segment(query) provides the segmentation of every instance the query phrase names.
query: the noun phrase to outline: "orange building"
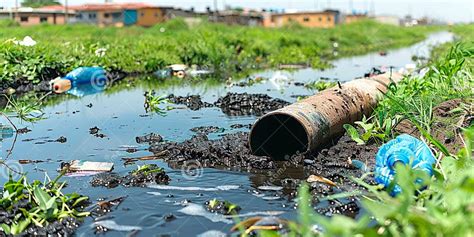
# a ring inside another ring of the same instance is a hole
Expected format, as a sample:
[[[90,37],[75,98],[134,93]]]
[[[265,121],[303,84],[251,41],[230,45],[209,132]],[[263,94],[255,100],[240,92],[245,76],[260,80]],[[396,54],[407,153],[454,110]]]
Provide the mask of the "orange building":
[[[136,25],[148,27],[166,21],[166,13],[167,7],[158,7],[143,3],[107,3],[103,4],[85,4],[80,6],[70,7],[77,12],[76,17],[76,23],[92,24],[96,24],[100,26],[114,26],[119,27],[131,25]]]
[[[156,7],[145,7],[137,9],[137,20],[136,24],[140,26],[144,26],[147,27],[152,26],[158,23],[164,22],[166,19],[166,8]]]
[[[293,23],[297,23],[301,25],[306,27],[321,28],[329,28],[333,27],[339,23],[340,19],[340,15],[339,11],[333,10],[328,10],[321,12],[304,12],[286,13],[266,14],[264,18],[263,25],[266,27],[281,27]]]

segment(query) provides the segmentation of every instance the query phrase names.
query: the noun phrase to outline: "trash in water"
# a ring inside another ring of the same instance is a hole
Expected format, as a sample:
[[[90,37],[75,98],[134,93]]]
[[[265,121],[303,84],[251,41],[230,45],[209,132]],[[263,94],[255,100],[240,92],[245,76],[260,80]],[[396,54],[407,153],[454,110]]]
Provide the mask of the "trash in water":
[[[259,190],[268,191],[279,191],[283,189],[283,187],[279,186],[259,186],[258,188]]]
[[[195,66],[191,68],[189,68],[185,65],[181,64],[173,64],[164,69],[159,70],[155,72],[154,71],[154,75],[161,79],[176,77],[181,79],[186,77],[187,76],[195,77],[212,73],[212,71],[199,69]]]
[[[319,182],[327,184],[333,186],[337,186],[337,184],[330,180],[326,178],[320,176],[314,175],[310,175],[307,179],[307,181],[308,183]]]
[[[239,186],[237,185],[223,185],[209,188],[199,187],[181,187],[177,186],[161,185],[150,185],[147,187],[162,190],[172,190],[191,191],[227,191],[232,190],[239,189]]]
[[[115,207],[116,210],[120,204],[125,200],[126,196],[121,196],[123,197],[120,197],[109,200],[99,201],[94,207],[96,208],[91,212],[96,216],[102,216],[107,214],[111,212],[112,211],[112,207]]]
[[[78,172],[90,172],[88,171],[97,172],[108,172],[112,170],[114,165],[113,163],[109,162],[98,162],[79,160],[73,160],[68,163],[66,162],[61,164],[61,170],[66,169],[67,173]]]
[[[226,233],[216,230],[209,230],[205,232],[197,235],[197,237],[226,237],[227,235]]]
[[[275,236],[279,236],[283,234],[287,231],[288,226],[290,222],[284,219],[272,216],[268,217],[262,217],[256,216],[258,217],[252,217],[245,220],[233,226],[231,229],[232,232],[237,231],[241,229],[245,229],[245,235],[248,235],[253,232],[257,232],[261,230],[268,231],[275,231],[277,235]]]
[[[142,228],[138,226],[118,225],[115,221],[111,220],[105,220],[101,221],[98,221],[93,223],[93,227],[94,226],[97,228],[98,232],[105,232],[109,230],[122,231],[126,232],[131,231],[142,230]]]
[[[13,137],[14,133],[14,132],[13,128],[7,125],[0,124],[0,141],[7,138]]]
[[[223,201],[215,199],[211,199],[213,200],[206,201],[205,204],[205,208],[210,212],[215,213],[219,213],[225,215],[237,214],[241,209],[241,207],[235,204],[228,201]]]
[[[290,84],[290,80],[288,75],[289,74],[281,71],[276,71],[269,80],[275,88],[277,90],[281,90],[285,87],[286,87]]]
[[[83,97],[89,95],[91,95],[103,92],[106,88],[106,83],[98,85],[100,84],[95,85],[89,84],[80,84],[67,91],[66,93],[69,94],[79,97]]]
[[[68,91],[82,84],[88,84],[94,87],[98,86],[96,87],[102,88],[107,82],[107,76],[106,72],[103,68],[99,67],[80,67],[75,69],[63,77],[59,77],[51,81],[52,89],[55,93],[63,93]]]
[[[226,219],[224,215],[220,214],[211,213],[206,210],[203,206],[196,204],[192,203],[188,203],[185,207],[177,211],[184,214],[192,216],[200,216],[206,218],[211,221],[214,222],[222,222],[228,224],[232,224],[233,222],[232,220]]]
[[[402,134],[381,146],[376,156],[375,179],[376,183],[383,184],[386,189],[393,180],[395,175],[395,165],[397,164],[410,165],[412,169],[420,170],[431,176],[433,172],[433,165],[437,162],[433,154],[427,144],[407,134]],[[392,195],[396,195],[402,191],[400,186],[396,184],[391,193]]]

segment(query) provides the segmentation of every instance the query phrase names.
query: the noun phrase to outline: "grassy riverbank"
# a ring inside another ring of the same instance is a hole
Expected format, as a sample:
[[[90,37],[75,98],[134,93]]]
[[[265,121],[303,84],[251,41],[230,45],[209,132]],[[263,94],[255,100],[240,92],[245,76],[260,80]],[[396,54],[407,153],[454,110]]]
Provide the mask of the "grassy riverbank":
[[[311,199],[306,186],[300,189],[300,201],[299,199],[301,229],[294,231],[307,236],[317,235],[311,228],[316,224],[321,231],[318,235],[333,236],[474,236],[474,172],[474,159],[473,155],[474,139],[474,122],[472,118],[474,105],[474,89],[473,66],[474,60],[473,25],[454,26],[452,30],[458,37],[458,41],[444,45],[435,50],[431,62],[427,65],[428,71],[425,75],[410,76],[389,91],[385,99],[380,103],[373,116],[362,122],[364,134],[351,134],[354,138],[362,143],[383,142],[395,138],[400,124],[410,125],[413,135],[429,144],[437,160],[433,177],[428,177],[425,173],[402,166],[397,167],[395,180],[401,187],[402,193],[392,198],[387,191],[378,186],[366,184],[368,176],[352,177],[360,186],[364,187],[364,191],[337,195],[334,199],[350,196],[358,196],[366,212],[356,220],[343,216],[337,215],[329,219],[313,213],[308,202]],[[361,138],[366,134],[365,139]]]
[[[217,24],[205,23],[189,28],[182,20],[175,20],[150,28],[129,27],[125,28],[99,28],[94,26],[78,25],[59,26],[55,25],[44,25],[29,27],[10,26],[3,22],[0,31],[0,82],[10,82],[16,79],[36,83],[42,80],[49,80],[54,74],[63,74],[78,66],[100,65],[110,70],[122,70],[128,72],[150,73],[169,64],[182,63],[215,70],[219,75],[226,76],[255,69],[276,66],[280,64],[303,64],[319,68],[327,67],[333,58],[410,45],[425,38],[428,33],[439,28],[433,27],[404,28],[365,21],[348,25],[342,25],[332,29],[309,29],[296,26],[278,29],[268,29],[257,27],[229,26]],[[15,45],[13,38],[20,39],[29,35],[38,43],[33,47]]]

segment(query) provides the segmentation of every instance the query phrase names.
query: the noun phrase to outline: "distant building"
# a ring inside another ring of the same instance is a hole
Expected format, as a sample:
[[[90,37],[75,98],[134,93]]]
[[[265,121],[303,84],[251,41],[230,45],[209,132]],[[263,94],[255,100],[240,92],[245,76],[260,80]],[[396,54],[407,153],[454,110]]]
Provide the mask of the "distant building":
[[[368,19],[368,18],[367,14],[349,14],[344,16],[344,23],[347,24],[353,23],[361,20]]]
[[[224,23],[230,25],[234,25],[257,26],[262,26],[263,24],[263,16],[261,13],[257,12],[245,12],[239,11],[230,10],[226,11],[221,11],[216,13],[218,14],[210,13],[209,17],[209,21],[213,22]]]
[[[375,16],[373,19],[378,22],[381,23],[385,24],[396,25],[396,26],[400,25],[400,21],[399,17],[395,16],[385,15],[387,16]]]
[[[0,19],[12,19],[19,23],[22,26],[27,26],[36,25],[44,23],[60,25],[65,24],[71,20],[74,20],[75,15],[74,11],[68,11],[68,15],[64,10],[48,9],[21,8],[16,9],[6,10],[0,10]]]
[[[297,23],[301,25],[306,27],[323,28],[330,28],[340,23],[341,17],[339,11],[335,10],[327,10],[320,12],[305,12],[283,13],[274,13],[276,14],[269,13],[265,14],[265,18],[262,24],[266,27],[279,27],[287,25],[293,23]]]
[[[70,8],[76,11],[76,23],[93,24],[101,26],[115,26],[119,27],[132,25],[136,25],[148,27],[166,21],[166,10],[172,8],[164,7],[158,7],[143,3],[107,3],[103,4],[86,4],[79,6],[75,6]]]

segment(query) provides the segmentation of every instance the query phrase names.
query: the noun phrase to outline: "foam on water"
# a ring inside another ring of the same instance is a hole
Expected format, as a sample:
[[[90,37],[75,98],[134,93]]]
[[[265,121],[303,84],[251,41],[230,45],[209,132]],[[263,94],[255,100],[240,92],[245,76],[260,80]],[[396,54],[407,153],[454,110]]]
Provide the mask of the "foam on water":
[[[234,223],[230,220],[225,218],[224,215],[215,213],[211,213],[204,209],[204,207],[200,205],[192,203],[190,203],[185,207],[183,208],[178,211],[184,214],[194,216],[200,216],[205,218],[213,222],[222,222],[227,224],[231,224]]]
[[[238,185],[225,185],[213,187],[206,188],[204,187],[191,187],[193,186],[185,187],[176,186],[162,185],[155,184],[147,186],[150,188],[162,190],[171,190],[190,191],[224,191],[240,189]]]
[[[259,190],[270,191],[279,191],[283,189],[283,187],[277,186],[259,186],[258,188]]]
[[[142,228],[138,226],[118,225],[115,221],[111,220],[104,220],[102,221],[98,221],[93,223],[93,226],[101,226],[106,228],[110,230],[121,231],[127,231],[142,230]]]

